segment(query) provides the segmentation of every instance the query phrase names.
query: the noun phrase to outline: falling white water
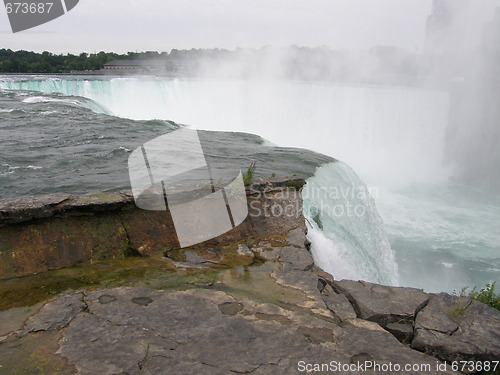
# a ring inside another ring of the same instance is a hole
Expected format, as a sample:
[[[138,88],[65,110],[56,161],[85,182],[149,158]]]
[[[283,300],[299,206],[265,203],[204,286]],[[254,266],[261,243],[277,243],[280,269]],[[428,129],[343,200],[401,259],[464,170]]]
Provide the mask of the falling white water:
[[[368,281],[393,285],[399,285],[399,275],[394,253],[385,234],[382,220],[377,212],[374,201],[367,188],[351,168],[341,162],[335,162],[318,168],[314,176],[308,180],[302,193],[304,205],[304,213],[309,225],[308,237],[312,243],[311,249],[315,263],[338,279],[362,279]]]

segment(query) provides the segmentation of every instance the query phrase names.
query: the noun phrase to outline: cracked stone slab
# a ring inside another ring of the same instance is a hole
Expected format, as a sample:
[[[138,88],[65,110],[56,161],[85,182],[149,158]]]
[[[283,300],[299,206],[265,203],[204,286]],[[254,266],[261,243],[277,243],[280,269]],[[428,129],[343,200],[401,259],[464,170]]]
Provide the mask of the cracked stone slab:
[[[281,269],[272,273],[271,275],[280,285],[302,291],[306,297],[303,302],[298,304],[298,306],[315,310],[319,313],[326,316],[332,316],[331,312],[327,308],[317,287],[318,282],[318,278],[313,272]]]
[[[22,331],[26,320],[31,316],[38,312],[43,305],[43,303],[40,303],[33,306],[27,307],[22,307],[7,309],[9,310],[0,311],[0,343],[9,338],[11,334]]]
[[[430,295],[418,289],[401,287],[384,286],[367,282],[359,281],[343,280],[334,282],[334,288],[341,293],[345,294],[354,307],[359,318],[374,321],[385,327],[388,323],[411,323],[414,319],[416,313],[426,305],[430,297]]]
[[[393,363],[393,365],[398,364],[403,368],[407,364],[424,364],[429,366],[430,371],[378,371],[373,373],[378,374],[382,373],[387,374],[432,374],[436,375],[453,374],[460,374],[457,372],[453,372],[448,365],[447,371],[437,371],[436,366],[437,360],[432,357],[416,351],[402,344],[391,334],[385,330],[377,323],[360,319],[352,319],[343,324],[344,333],[337,342],[337,350],[342,354],[350,359],[350,363],[354,363],[367,361],[371,361],[381,364]]]
[[[16,198],[0,199],[0,212],[3,212],[0,216],[0,225],[5,224],[10,224],[21,223],[29,220],[47,218],[53,216],[58,210],[58,205],[66,201],[73,199],[74,197],[68,194],[58,193],[54,194],[50,194],[37,196],[27,196]]]
[[[121,287],[117,288],[87,291],[84,296],[78,292],[59,296],[33,317],[35,322],[38,314],[46,314],[49,306],[68,306],[73,298],[87,307],[77,312],[61,332],[59,355],[83,375],[152,374],[175,373],[200,373],[210,375],[245,373],[260,375],[297,373],[297,362],[327,363],[334,361],[347,364],[367,360],[383,363],[436,363],[436,359],[405,346],[377,323],[357,318],[338,323],[317,314],[314,309],[298,307],[291,308],[244,298],[238,299],[224,292],[205,289],[192,289],[184,291],[151,290],[145,287]],[[301,276],[308,292],[314,291],[321,300],[317,284],[317,277],[313,272],[289,271],[299,282]],[[57,322],[66,322],[68,314],[61,312]],[[51,323],[46,319],[41,319],[45,324]]]
[[[457,308],[459,303],[465,307],[471,304],[471,300],[467,299],[461,299],[445,294],[432,297],[429,302],[428,305],[417,314],[415,324],[416,328],[423,328],[444,333],[450,335],[458,329],[458,323],[451,318],[451,311],[456,304]]]
[[[357,317],[356,313],[353,307],[345,295],[336,293],[331,286],[327,284],[320,293],[327,307],[342,321],[353,319]]]
[[[97,374],[106,375],[125,373],[137,374],[141,363],[147,357],[168,352],[176,348],[178,344],[173,340],[158,336],[155,332],[139,326],[115,324],[101,317],[88,313],[82,313],[74,319],[65,331],[64,336],[60,343],[59,353],[78,369],[78,374],[85,375],[93,375]]]
[[[100,291],[90,292],[85,299],[90,313],[103,318],[115,324],[136,326],[153,331],[164,337],[174,337],[177,342],[182,343],[189,341],[196,332],[208,326],[217,326],[222,316],[218,306],[225,303],[232,303],[236,302],[233,298],[225,293],[216,291],[207,291],[200,289],[168,293],[153,290],[143,287],[122,287],[108,290],[104,293]],[[99,303],[99,297],[103,294],[115,296],[116,301],[106,304]],[[152,300],[145,306],[137,303],[137,298]],[[190,329],[186,331],[185,326],[189,322]],[[169,322],[168,326],[164,322]]]
[[[426,307],[417,314],[415,325],[416,333],[411,345],[413,348],[430,353],[444,360],[450,361],[471,360],[491,361],[500,359],[500,314],[497,310],[479,302],[460,297],[452,296],[443,293],[432,297]]]
[[[289,245],[292,246],[299,248],[305,248],[305,242],[306,240],[305,227],[303,226],[300,227],[293,230],[289,231],[286,237],[286,240]]]
[[[323,361],[346,358],[334,354],[333,345],[343,332],[339,327],[305,312],[292,312],[270,304],[264,304],[249,300],[238,301],[221,291],[195,289],[186,291],[157,291],[142,287],[120,288],[91,291],[84,297],[88,309],[79,313],[63,331],[59,353],[83,375],[148,374],[177,373],[182,374],[200,370],[202,374],[257,373],[293,373],[299,360],[305,358],[316,358]],[[137,298],[152,300],[147,305],[134,303]]]
[[[299,248],[288,246],[282,249],[279,261],[282,265],[281,269],[286,271],[290,270],[297,271],[309,271],[313,269],[314,263],[313,259],[310,253],[304,248]]]
[[[32,316],[27,320],[24,328],[26,332],[48,331],[59,330],[67,326],[76,315],[86,309],[86,305],[83,301],[83,293],[75,293],[71,294],[62,294],[42,307],[38,313]]]
[[[307,347],[312,345],[306,336],[297,331],[293,326],[287,327],[273,321],[250,319],[238,315],[233,317],[227,317],[222,325],[213,329],[208,329],[188,344],[180,346],[177,351],[180,356],[204,363],[215,367],[224,368],[228,371],[244,373],[253,371],[262,364],[273,363],[278,363],[279,359],[300,353]]]

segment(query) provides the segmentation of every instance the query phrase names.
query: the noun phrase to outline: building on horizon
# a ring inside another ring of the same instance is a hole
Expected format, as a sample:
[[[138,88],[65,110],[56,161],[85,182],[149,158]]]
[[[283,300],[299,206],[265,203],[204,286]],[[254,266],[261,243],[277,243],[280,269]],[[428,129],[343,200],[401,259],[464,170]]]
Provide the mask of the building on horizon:
[[[103,72],[110,74],[166,74],[175,72],[177,67],[172,64],[172,61],[165,59],[115,59],[105,64],[103,68]]]

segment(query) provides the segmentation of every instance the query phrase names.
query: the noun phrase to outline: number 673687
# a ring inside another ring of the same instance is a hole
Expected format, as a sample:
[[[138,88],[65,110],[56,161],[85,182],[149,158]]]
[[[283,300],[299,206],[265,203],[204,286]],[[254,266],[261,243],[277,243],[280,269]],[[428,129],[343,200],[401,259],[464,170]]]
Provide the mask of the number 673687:
[[[45,3],[45,2],[16,2],[12,3],[6,3],[6,10],[8,14],[14,13],[15,14],[39,14],[50,13],[53,3],[49,2]]]

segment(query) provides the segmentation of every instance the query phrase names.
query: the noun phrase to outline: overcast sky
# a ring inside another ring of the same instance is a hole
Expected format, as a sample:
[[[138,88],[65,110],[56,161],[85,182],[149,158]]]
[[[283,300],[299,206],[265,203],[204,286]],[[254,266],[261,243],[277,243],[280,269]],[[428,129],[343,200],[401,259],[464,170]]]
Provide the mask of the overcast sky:
[[[312,46],[327,45],[333,48],[345,48],[363,49],[378,44],[401,46],[413,51],[419,51],[423,48],[425,23],[431,8],[431,0],[80,0],[79,4],[67,14],[46,24],[30,30],[12,34],[5,11],[0,8],[0,48],[22,49],[38,51],[48,50],[54,53],[108,51],[120,52],[153,50],[168,51],[174,48],[206,48],[215,47],[233,49],[237,47],[261,47],[265,45],[289,45]]]

